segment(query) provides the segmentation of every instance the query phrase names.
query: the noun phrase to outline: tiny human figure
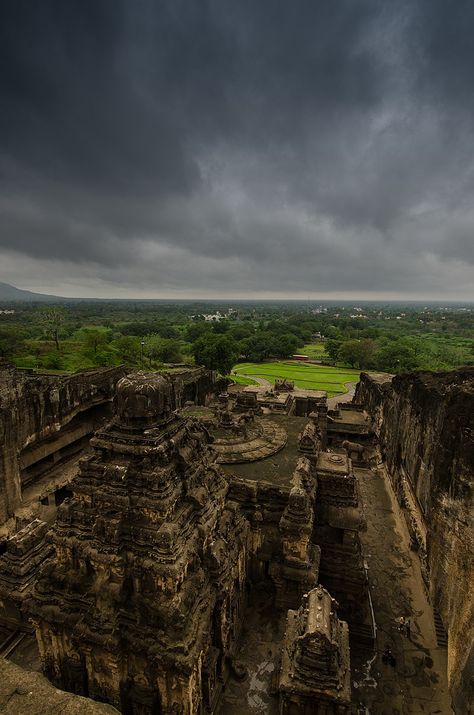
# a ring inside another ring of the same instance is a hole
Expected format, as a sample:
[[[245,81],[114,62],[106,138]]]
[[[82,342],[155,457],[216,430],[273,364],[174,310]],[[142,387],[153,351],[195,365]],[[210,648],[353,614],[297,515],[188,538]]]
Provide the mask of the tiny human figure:
[[[387,664],[388,664],[392,667],[396,667],[396,660],[390,648],[387,646],[384,651],[382,657],[382,661]]]
[[[409,618],[408,617],[405,621],[405,634],[408,639],[412,638],[411,637],[411,623]]]
[[[402,615],[398,620],[398,629],[400,632],[404,632],[405,630],[405,626],[406,622],[404,617]]]

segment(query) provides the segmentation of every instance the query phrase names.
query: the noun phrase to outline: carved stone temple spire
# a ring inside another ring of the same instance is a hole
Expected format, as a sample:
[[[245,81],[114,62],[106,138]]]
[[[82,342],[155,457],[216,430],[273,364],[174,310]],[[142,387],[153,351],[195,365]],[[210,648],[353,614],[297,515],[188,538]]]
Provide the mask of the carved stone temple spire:
[[[138,373],[122,378],[117,385],[116,414],[112,422],[92,438],[93,454],[81,460],[79,475],[73,485],[73,498],[63,503],[52,535],[56,556],[41,576],[28,608],[35,624],[45,674],[59,687],[114,704],[124,713],[145,715],[178,713],[193,715],[213,705],[232,655],[242,618],[246,577],[248,524],[233,504],[226,504],[227,477],[215,463],[208,432],[198,420],[181,418],[173,409],[172,382],[164,375]]]

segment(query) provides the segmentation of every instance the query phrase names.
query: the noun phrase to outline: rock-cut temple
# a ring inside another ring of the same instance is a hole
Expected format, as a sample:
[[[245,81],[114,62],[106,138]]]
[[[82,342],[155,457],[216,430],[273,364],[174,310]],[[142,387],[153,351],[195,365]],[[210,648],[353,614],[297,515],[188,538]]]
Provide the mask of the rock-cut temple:
[[[469,368],[450,373],[391,376],[362,374],[353,400],[329,408],[326,394],[297,388],[283,381],[271,389],[259,386],[230,387],[202,368],[127,374],[123,368],[92,370],[69,376],[36,375],[0,364],[0,712],[39,715],[50,712],[139,715],[354,715],[370,712],[422,712],[428,701],[433,712],[471,715],[474,701],[473,500],[474,371]]]

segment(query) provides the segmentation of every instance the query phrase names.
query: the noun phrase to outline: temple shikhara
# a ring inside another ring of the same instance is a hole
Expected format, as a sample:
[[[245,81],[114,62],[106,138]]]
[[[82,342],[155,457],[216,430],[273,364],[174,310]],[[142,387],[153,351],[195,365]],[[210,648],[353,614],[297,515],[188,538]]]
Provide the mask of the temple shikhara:
[[[428,379],[415,390],[400,379],[363,375],[353,401],[329,406],[326,395],[279,383],[272,389],[219,385],[211,372],[202,369],[128,374],[121,368],[86,371],[77,377],[31,376],[5,365],[0,384],[0,427],[5,445],[0,462],[0,494],[2,501],[2,553],[0,557],[0,626],[7,657],[22,648],[22,658],[45,676],[38,688],[53,713],[57,697],[84,704],[84,712],[135,715],[244,715],[355,715],[377,711],[378,683],[393,672],[380,655],[398,648],[395,615],[415,619],[415,607],[389,582],[398,576],[382,561],[383,539],[406,540],[417,563],[421,595],[439,641],[431,647],[413,624],[414,646],[424,649],[423,659],[413,662],[418,680],[446,669],[446,634],[450,639],[449,684],[441,686],[433,702],[444,707],[454,682],[461,708],[469,697],[465,647],[452,623],[449,598],[458,598],[458,610],[464,614],[462,569],[457,569],[459,588],[453,597],[447,538],[440,521],[426,522],[437,492],[442,500],[437,458],[425,451],[424,473],[410,471],[410,439],[397,447],[398,434],[390,421],[397,409],[412,421],[430,402],[412,406],[417,394],[434,388]],[[459,443],[453,459],[459,474],[469,469],[468,448]],[[433,439],[439,422],[426,411],[422,423]],[[2,662],[5,684],[19,676],[9,659]],[[467,370],[462,389],[472,402],[474,379]],[[431,495],[416,486],[432,468]],[[403,511],[405,537],[394,522],[397,508]],[[408,567],[406,557],[397,573],[400,580]],[[450,389],[447,380],[435,390]]]

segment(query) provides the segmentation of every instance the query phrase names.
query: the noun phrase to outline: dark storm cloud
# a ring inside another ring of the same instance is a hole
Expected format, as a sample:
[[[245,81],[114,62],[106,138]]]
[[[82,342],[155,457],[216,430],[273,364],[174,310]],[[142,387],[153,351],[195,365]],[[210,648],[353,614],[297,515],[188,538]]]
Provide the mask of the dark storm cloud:
[[[472,100],[474,12],[469,2],[352,0],[231,2],[226,0],[100,1],[5,0],[0,6],[0,258],[10,273],[0,278],[25,285],[36,275],[42,283],[60,272],[76,287],[83,279],[88,291],[117,294],[116,282],[133,292],[134,283],[151,295],[170,291],[225,292],[358,290],[450,293],[450,283],[462,292],[468,284],[466,269],[472,257],[473,125]]]

